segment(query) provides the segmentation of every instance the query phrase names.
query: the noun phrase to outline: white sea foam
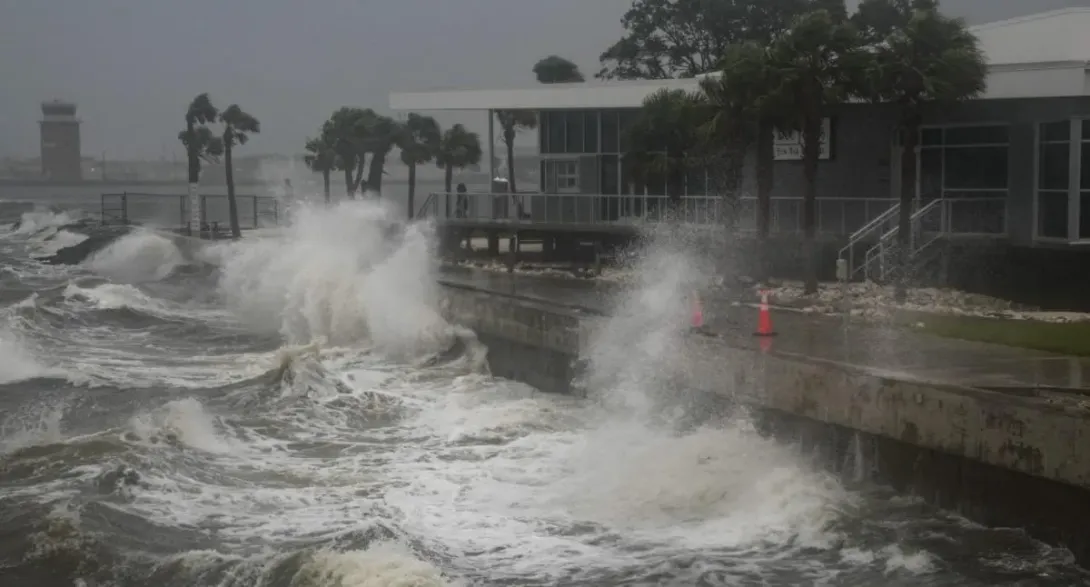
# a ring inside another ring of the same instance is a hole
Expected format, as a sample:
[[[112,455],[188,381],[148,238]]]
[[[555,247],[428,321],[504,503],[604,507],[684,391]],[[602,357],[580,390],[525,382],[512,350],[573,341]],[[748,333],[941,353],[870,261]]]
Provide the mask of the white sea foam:
[[[321,338],[338,345],[366,342],[389,351],[408,351],[431,347],[439,341],[449,340],[450,333],[437,311],[437,289],[433,272],[431,232],[426,224],[402,224],[398,212],[373,201],[344,202],[329,208],[307,205],[299,206],[294,223],[278,236],[242,241],[213,255],[222,259],[220,290],[226,302],[244,321],[257,328],[278,330],[289,343],[304,343]]]
[[[137,230],[120,238],[91,256],[85,263],[91,270],[116,282],[135,283],[160,280],[168,276],[179,266],[185,262],[184,256],[172,239],[148,230]]]
[[[0,384],[20,381],[37,377],[54,376],[61,376],[60,370],[48,366],[41,362],[12,332],[5,330],[0,330]]]

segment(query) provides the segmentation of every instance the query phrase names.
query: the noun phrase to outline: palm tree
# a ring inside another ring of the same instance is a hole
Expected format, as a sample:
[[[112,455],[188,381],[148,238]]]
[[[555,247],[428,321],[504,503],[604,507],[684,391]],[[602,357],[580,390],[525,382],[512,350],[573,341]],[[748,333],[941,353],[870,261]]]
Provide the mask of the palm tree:
[[[675,200],[683,194],[686,171],[701,166],[702,153],[701,148],[702,129],[708,124],[712,111],[701,93],[692,93],[681,90],[660,89],[647,97],[644,101],[639,115],[626,132],[630,148],[623,163],[631,170],[633,177],[646,183],[665,179],[666,193]]]
[[[537,127],[537,117],[535,112],[524,110],[497,110],[495,114],[502,130],[502,139],[506,148],[508,179],[508,189],[512,199],[516,205],[519,217],[523,217],[523,208],[521,200],[516,196],[517,192],[515,181],[514,150],[514,141],[517,134],[520,130],[529,130]]]
[[[872,43],[873,59],[867,72],[866,82],[872,101],[896,104],[899,110],[899,132],[903,138],[901,148],[901,188],[898,230],[898,274],[895,296],[900,303],[905,300],[909,275],[912,203],[916,190],[916,154],[923,109],[928,103],[945,106],[976,97],[986,88],[987,67],[976,38],[960,19],[952,19],[939,14],[936,0],[864,0],[855,18],[865,38]]]
[[[533,68],[533,72],[538,82],[545,84],[560,83],[571,83],[584,82],[585,78],[577,66],[572,62],[556,55],[551,55],[538,61]]]
[[[823,122],[829,115],[830,106],[844,102],[859,91],[854,85],[860,78],[858,71],[865,67],[860,37],[853,26],[845,20],[842,0],[821,0],[835,10],[820,9],[802,15],[796,19],[790,28],[772,42],[769,52],[769,70],[775,84],[767,97],[769,102],[780,104],[792,103],[794,113],[789,126],[801,130],[803,146],[803,168],[806,185],[803,204],[803,225],[808,257],[804,293],[816,293],[820,255],[816,242],[816,184]]]
[[[366,142],[369,137],[374,114],[373,110],[350,107],[342,107],[335,111],[323,125],[321,136],[326,138],[336,154],[336,162],[344,173],[346,194],[349,199],[353,199],[362,179],[366,152]]]
[[[442,137],[439,125],[434,118],[410,112],[403,126],[399,142],[400,154],[401,161],[408,167],[408,218],[413,219],[415,212],[416,169],[418,165],[426,163],[435,158]]]
[[[228,196],[229,218],[233,238],[237,239],[241,237],[233,173],[233,167],[232,152],[235,145],[244,145],[248,140],[250,134],[260,133],[260,123],[255,117],[244,111],[236,104],[232,104],[220,114],[220,120],[224,125],[224,130],[222,138]]]
[[[331,172],[337,168],[337,156],[332,144],[328,138],[320,133],[317,138],[307,139],[305,147],[306,154],[304,157],[304,161],[308,168],[315,172],[321,173],[323,177],[324,199],[328,205],[331,200]]]
[[[367,139],[364,143],[364,151],[371,154],[367,178],[367,189],[377,194],[381,194],[383,176],[385,175],[385,169],[386,157],[399,140],[402,129],[400,123],[388,117],[379,115],[369,110],[370,116],[368,123]]]
[[[443,133],[439,143],[439,147],[435,154],[435,160],[438,167],[445,170],[445,193],[452,193],[453,173],[454,168],[462,169],[479,163],[483,155],[479,134],[467,130],[462,124],[456,124]]]
[[[186,149],[188,168],[189,200],[191,223],[197,225],[197,231],[202,230],[200,225],[203,214],[200,209],[199,184],[202,161],[215,162],[223,152],[223,142],[205,125],[215,122],[219,112],[211,102],[207,93],[201,93],[193,99],[186,110],[185,119],[185,129],[179,133],[179,139]]]

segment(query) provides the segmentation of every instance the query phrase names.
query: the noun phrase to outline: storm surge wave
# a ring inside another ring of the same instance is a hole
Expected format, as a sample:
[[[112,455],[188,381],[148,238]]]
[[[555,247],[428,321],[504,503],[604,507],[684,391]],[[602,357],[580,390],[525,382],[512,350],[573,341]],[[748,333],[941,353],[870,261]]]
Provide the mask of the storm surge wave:
[[[47,586],[260,586],[264,587],[506,585],[1075,585],[1089,580],[1065,552],[1030,540],[1020,531],[987,529],[876,487],[850,483],[819,468],[803,450],[759,435],[743,412],[679,400],[691,391],[677,386],[687,328],[685,296],[707,279],[707,256],[687,239],[653,234],[631,256],[638,282],[614,300],[613,313],[592,333],[583,380],[587,398],[548,394],[489,374],[486,350],[471,332],[443,319],[433,225],[402,220],[398,211],[373,198],[329,205],[293,204],[290,225],[233,241],[206,242],[145,228],[112,235],[75,265],[48,265],[33,259],[72,220],[42,210],[0,234],[0,520],[0,584]]]

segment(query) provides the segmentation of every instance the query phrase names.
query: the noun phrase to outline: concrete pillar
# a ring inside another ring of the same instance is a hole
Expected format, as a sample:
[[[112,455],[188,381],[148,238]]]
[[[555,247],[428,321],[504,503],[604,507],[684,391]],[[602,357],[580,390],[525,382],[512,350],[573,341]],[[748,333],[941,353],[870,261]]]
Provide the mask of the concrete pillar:
[[[542,236],[542,256],[544,260],[550,261],[554,260],[556,248],[556,238],[550,235]]]
[[[519,246],[517,232],[509,237],[507,261],[507,272],[512,273],[518,259],[518,250]]]
[[[498,232],[494,231],[490,231],[487,235],[488,241],[488,253],[490,256],[495,257],[499,255],[499,236]]]

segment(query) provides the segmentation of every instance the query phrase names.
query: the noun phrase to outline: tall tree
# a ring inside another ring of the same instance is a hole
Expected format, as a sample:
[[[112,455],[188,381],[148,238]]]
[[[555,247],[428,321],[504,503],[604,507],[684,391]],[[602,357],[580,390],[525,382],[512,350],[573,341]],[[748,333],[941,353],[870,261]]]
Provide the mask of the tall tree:
[[[401,161],[408,167],[408,175],[409,181],[407,218],[412,219],[415,213],[415,195],[417,166],[433,160],[438,152],[442,136],[439,125],[434,118],[416,113],[410,113],[405,121],[398,143]]]
[[[768,106],[770,79],[768,73],[766,49],[755,43],[743,43],[729,47],[720,63],[721,72],[701,80],[700,86],[704,101],[709,109],[706,122],[700,133],[703,153],[717,192],[733,201],[742,183],[746,154],[757,140],[762,128],[761,122],[763,112]],[[758,225],[762,224],[762,215],[768,217],[767,204],[759,194]]]
[[[899,111],[899,130],[901,137],[901,188],[898,230],[899,271],[895,296],[898,301],[904,301],[910,272],[912,202],[916,192],[916,152],[924,108],[931,104],[943,107],[978,96],[986,87],[987,65],[976,38],[960,19],[951,19],[938,12],[936,0],[864,0],[854,19],[864,38],[871,43],[872,55],[866,77],[867,90],[872,101],[896,104]]]
[[[792,17],[813,8],[833,6],[839,0],[634,0],[633,5],[620,20],[626,34],[599,56],[603,67],[595,77],[610,79],[658,79],[693,76],[715,70],[730,45],[747,41],[755,41],[766,44],[783,30]]]
[[[331,174],[337,167],[337,156],[334,148],[329,138],[320,133],[318,137],[307,139],[305,146],[306,155],[304,157],[304,161],[308,168],[315,172],[321,173],[323,178],[323,187],[324,199],[327,204],[331,202]]]
[[[570,61],[556,55],[551,55],[540,60],[534,65],[533,72],[538,82],[543,84],[562,83],[571,83],[584,82],[585,78],[577,65]]]
[[[676,200],[684,193],[686,172],[703,165],[701,129],[706,128],[711,112],[703,95],[682,90],[661,89],[648,96],[644,101],[637,118],[625,132],[631,148],[625,155],[624,163],[634,178],[646,184],[664,182],[667,195]]]
[[[220,114],[220,120],[224,126],[222,141],[223,145],[226,180],[228,195],[229,219],[233,238],[237,239],[241,236],[233,173],[233,146],[246,144],[250,134],[260,133],[260,123],[255,117],[244,111],[236,104],[232,104]]]
[[[801,130],[805,187],[803,206],[803,226],[808,253],[807,274],[804,292],[816,293],[820,254],[816,241],[816,195],[818,166],[824,119],[830,116],[830,107],[844,102],[861,90],[855,85],[861,78],[860,72],[865,68],[867,54],[861,50],[861,37],[846,19],[842,0],[838,0],[839,6],[833,5],[834,10],[822,9],[807,13],[797,18],[791,27],[771,44],[769,52],[769,75],[774,76],[775,85],[768,99],[772,102],[793,104],[794,116],[791,126]]]
[[[515,164],[514,153],[514,143],[517,133],[522,130],[530,130],[537,127],[537,117],[535,112],[527,110],[497,110],[495,114],[500,125],[502,133],[501,135],[506,149],[508,178],[508,190],[517,208],[520,218],[523,214],[523,208],[521,200],[517,195]]]
[[[374,115],[373,110],[351,107],[342,107],[335,111],[322,127],[322,136],[328,139],[337,156],[337,163],[344,174],[347,198],[353,199],[362,179],[366,154],[366,143],[369,137]]]
[[[452,193],[453,169],[463,169],[472,165],[479,164],[483,154],[479,134],[469,131],[462,124],[456,124],[443,133],[435,157],[436,165],[445,171],[445,193]]]
[[[185,113],[185,129],[179,133],[179,138],[186,150],[188,166],[188,175],[189,207],[191,218],[190,222],[196,224],[199,232],[203,212],[200,208],[199,183],[201,172],[202,161],[216,162],[223,151],[222,141],[212,133],[207,124],[215,122],[218,116],[218,110],[212,103],[207,93],[201,93],[192,100]]]

